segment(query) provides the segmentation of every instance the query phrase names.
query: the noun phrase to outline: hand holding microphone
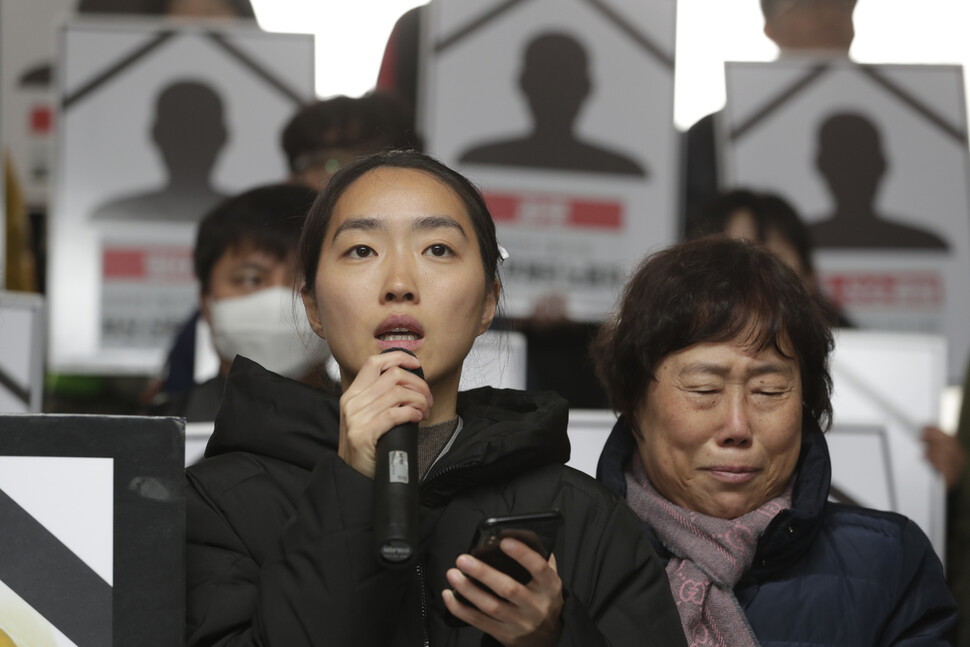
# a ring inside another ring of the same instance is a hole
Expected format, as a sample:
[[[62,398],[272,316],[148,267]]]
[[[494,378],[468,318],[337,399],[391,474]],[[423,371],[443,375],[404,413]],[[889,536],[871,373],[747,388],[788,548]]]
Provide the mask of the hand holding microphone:
[[[374,509],[375,516],[374,530],[379,559],[388,567],[399,567],[408,565],[417,549],[419,480],[417,443],[418,437],[418,424],[413,422],[396,425],[377,440],[375,460]],[[414,369],[406,369],[423,379],[423,370],[419,367]],[[408,350],[392,348],[382,352],[401,351],[413,355]]]
[[[368,358],[340,399],[340,435],[338,455],[350,466],[362,474],[375,480],[374,494],[375,530],[379,559],[388,566],[407,565],[415,547],[417,504],[419,485],[417,471],[417,423],[429,415],[433,400],[428,384],[424,380],[418,361],[410,351],[400,349],[390,349]],[[414,375],[404,375],[395,368],[400,368]],[[403,354],[385,355],[395,350],[401,350]],[[391,458],[396,461],[392,471]],[[404,453],[391,453],[403,449]],[[403,443],[408,446],[394,447]]]

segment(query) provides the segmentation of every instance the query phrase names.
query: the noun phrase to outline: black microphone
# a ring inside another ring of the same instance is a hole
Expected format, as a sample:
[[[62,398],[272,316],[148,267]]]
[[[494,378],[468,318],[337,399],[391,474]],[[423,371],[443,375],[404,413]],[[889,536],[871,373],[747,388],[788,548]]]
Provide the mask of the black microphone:
[[[394,427],[380,437],[376,445],[376,455],[374,497],[374,527],[377,551],[380,561],[387,567],[403,567],[410,563],[417,549],[418,537],[418,500],[419,496],[418,453],[417,449],[418,423],[406,423]],[[423,372],[420,367],[416,369],[406,369],[424,380]],[[382,352],[402,351],[414,356],[412,352],[399,348],[391,348]]]

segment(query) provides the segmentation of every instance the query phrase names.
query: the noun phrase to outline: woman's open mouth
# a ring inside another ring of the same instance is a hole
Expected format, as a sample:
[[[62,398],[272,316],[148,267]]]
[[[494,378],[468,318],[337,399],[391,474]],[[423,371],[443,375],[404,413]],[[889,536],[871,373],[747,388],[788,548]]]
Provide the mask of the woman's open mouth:
[[[397,315],[389,317],[382,322],[375,332],[375,336],[382,350],[395,347],[399,347],[412,350],[421,344],[424,336],[424,330],[418,321],[408,316]]]
[[[417,333],[412,331],[403,329],[389,331],[377,336],[382,341],[415,341],[421,338]]]

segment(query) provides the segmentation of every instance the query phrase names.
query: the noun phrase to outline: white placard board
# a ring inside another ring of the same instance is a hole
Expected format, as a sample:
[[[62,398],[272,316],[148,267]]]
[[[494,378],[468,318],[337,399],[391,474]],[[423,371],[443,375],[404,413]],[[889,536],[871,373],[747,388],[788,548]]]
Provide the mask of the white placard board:
[[[97,22],[76,21],[62,32],[58,172],[53,216],[50,223],[49,290],[51,313],[50,363],[61,372],[149,374],[159,368],[171,337],[197,303],[197,287],[191,270],[196,221],[222,198],[263,183],[282,181],[287,171],[278,140],[280,130],[301,103],[314,96],[313,40],[311,35],[266,33],[249,26],[210,26],[137,21]]]
[[[0,413],[38,413],[42,410],[47,318],[44,298],[36,294],[0,291]]]
[[[34,415],[0,415],[0,544],[0,626],[16,644],[66,647],[139,645],[146,647],[181,644],[184,639],[185,591],[184,510],[181,421],[171,418]]]
[[[929,537],[938,554],[943,558],[945,545],[945,494],[941,478],[924,458],[920,435],[923,425],[936,424],[940,409],[940,396],[946,384],[947,344],[941,336],[930,335],[839,330],[830,369],[833,380],[833,428],[828,437],[833,466],[833,485],[861,505],[900,512],[915,521]]]
[[[464,360],[459,389],[466,390],[486,386],[503,389],[525,389],[527,365],[527,343],[525,335],[519,332],[495,331],[490,330],[477,337],[469,354]]]
[[[214,421],[204,422],[186,423],[185,430],[185,439],[184,462],[186,467],[193,465],[204,457],[204,452],[209,439],[214,431]]]
[[[824,289],[858,327],[945,334],[951,349],[947,373],[952,381],[960,381],[970,348],[970,291],[965,288],[970,271],[970,174],[963,75],[960,66],[856,65],[846,61],[785,60],[775,63],[729,63],[726,70],[728,95],[724,135],[728,182],[780,193],[793,202],[810,227],[816,250],[816,266]]]
[[[673,67],[676,6],[674,0],[492,0],[482,1],[438,0],[429,6],[422,45],[423,71],[418,113],[430,152],[460,170],[481,186],[496,224],[500,241],[512,255],[502,268],[510,315],[527,317],[536,298],[555,292],[565,296],[570,318],[595,322],[611,310],[631,268],[648,252],[672,242],[676,236],[677,139],[673,124]]]
[[[608,410],[569,410],[568,434],[571,446],[570,460],[566,464],[595,478],[598,462],[604,446],[617,419],[615,414]]]

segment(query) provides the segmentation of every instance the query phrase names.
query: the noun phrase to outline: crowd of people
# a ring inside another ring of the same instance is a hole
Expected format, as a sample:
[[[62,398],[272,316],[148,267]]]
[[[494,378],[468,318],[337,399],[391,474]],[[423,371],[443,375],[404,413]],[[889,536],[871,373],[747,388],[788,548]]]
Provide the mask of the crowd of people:
[[[785,197],[738,187],[726,191],[717,171],[716,114],[700,121],[685,135],[684,240],[646,257],[630,276],[614,313],[598,325],[569,321],[557,294],[544,298],[526,318],[503,313],[503,250],[481,191],[459,172],[426,154],[415,127],[421,6],[400,18],[388,44],[377,90],[360,98],[338,97],[303,105],[281,132],[289,177],[221,199],[200,218],[193,251],[199,301],[170,346],[164,366],[141,395],[142,413],[215,423],[203,459],[186,470],[186,645],[195,646],[404,645],[711,645],[836,645],[907,646],[970,645],[970,629],[957,618],[970,610],[970,481],[965,474],[970,408],[965,406],[956,438],[930,425],[923,431],[928,460],[946,479],[949,514],[947,572],[920,527],[899,514],[830,502],[831,467],[825,434],[833,418],[830,366],[834,328],[854,326],[818,283],[809,228]],[[416,436],[417,544],[406,568],[390,568],[375,549],[375,516],[381,440],[403,426]],[[767,34],[783,51],[848,55],[855,0],[761,0]],[[458,389],[464,363],[477,337],[489,329],[522,331],[529,339],[529,389]],[[552,510],[560,512],[563,523],[545,551],[514,532],[496,542],[507,563],[489,561],[469,548],[480,521]],[[570,408],[611,408],[618,415],[593,478],[565,466],[571,452],[566,431]],[[195,379],[199,321],[211,329],[219,373],[201,384]],[[248,3],[223,0],[219,9],[252,18]]]

